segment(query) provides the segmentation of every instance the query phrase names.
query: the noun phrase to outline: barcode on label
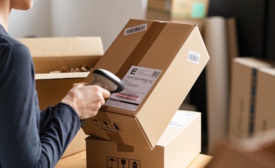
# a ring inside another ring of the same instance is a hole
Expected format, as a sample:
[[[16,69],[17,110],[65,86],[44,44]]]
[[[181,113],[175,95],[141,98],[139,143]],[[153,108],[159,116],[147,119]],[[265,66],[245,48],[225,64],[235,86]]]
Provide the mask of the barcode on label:
[[[140,31],[145,31],[147,28],[147,24],[143,24],[141,25],[137,25],[139,26],[132,27],[125,29],[124,34],[124,36],[129,35],[135,33],[142,32]]]
[[[139,96],[131,94],[123,93],[118,93],[116,96],[116,97],[121,99],[135,101],[139,100]]]
[[[151,76],[155,78],[156,78],[160,75],[160,71],[154,71]]]
[[[194,63],[199,64],[200,56],[200,54],[193,51],[189,51],[187,60]]]

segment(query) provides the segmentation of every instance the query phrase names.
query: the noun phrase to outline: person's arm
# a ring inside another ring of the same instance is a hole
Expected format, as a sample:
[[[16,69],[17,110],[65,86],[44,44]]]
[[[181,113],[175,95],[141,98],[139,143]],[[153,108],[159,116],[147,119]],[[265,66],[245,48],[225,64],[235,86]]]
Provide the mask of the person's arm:
[[[7,53],[7,57],[3,58],[4,61],[0,63],[3,70],[0,74],[0,94],[1,92],[0,101],[0,167],[7,167],[11,168],[16,167],[54,167],[64,151],[66,147],[80,128],[80,123],[78,114],[71,107],[66,104],[58,104],[57,106],[47,109],[43,114],[43,121],[40,128],[40,111],[38,107],[38,103],[35,88],[34,71],[32,61],[28,50],[24,46],[18,45],[2,51]]]

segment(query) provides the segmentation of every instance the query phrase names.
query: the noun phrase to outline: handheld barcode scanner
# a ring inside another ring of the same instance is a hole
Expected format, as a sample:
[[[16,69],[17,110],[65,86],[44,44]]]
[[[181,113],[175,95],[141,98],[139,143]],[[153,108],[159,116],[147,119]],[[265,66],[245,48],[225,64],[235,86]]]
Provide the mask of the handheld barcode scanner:
[[[90,85],[97,85],[109,91],[111,92],[109,93],[117,93],[123,91],[125,86],[122,80],[112,73],[104,69],[95,69],[93,72],[93,76],[94,78]],[[85,120],[81,120],[81,127],[84,127],[85,123]]]
[[[97,69],[93,71],[93,76],[94,78],[90,85],[97,85],[111,92],[111,93],[115,93],[120,92],[124,89],[124,84],[122,80],[112,73],[104,69]]]

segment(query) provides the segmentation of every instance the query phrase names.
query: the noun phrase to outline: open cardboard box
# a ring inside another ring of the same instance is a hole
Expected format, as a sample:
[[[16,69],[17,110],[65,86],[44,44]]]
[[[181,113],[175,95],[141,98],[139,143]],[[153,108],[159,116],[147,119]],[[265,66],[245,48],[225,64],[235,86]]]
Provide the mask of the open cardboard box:
[[[97,63],[94,68],[100,68],[108,70],[112,72],[122,79],[126,86],[123,92],[112,94],[96,116],[87,120],[83,128],[86,134],[95,136],[103,139],[116,141],[116,142],[142,148],[153,149],[171,120],[207,63],[209,59],[209,56],[203,41],[197,25],[163,22],[148,20],[144,20],[130,19],[129,21],[103,56]],[[92,71],[84,81],[89,84],[93,79]]]
[[[131,168],[129,167],[138,168],[142,167],[149,168],[172,168],[187,167],[201,151],[201,114],[197,112],[178,110],[158,142],[154,150],[147,150],[143,148],[136,147],[118,143],[117,142],[104,140],[93,137],[86,138],[87,150],[87,168],[95,168],[120,167]]]
[[[93,67],[101,57],[104,54],[102,42],[100,37],[65,37],[59,38],[51,37],[49,38],[23,38],[17,39],[21,42],[26,45],[29,49],[32,56],[36,72],[35,76],[36,82],[36,89],[38,93],[39,104],[41,111],[45,109],[49,106],[53,106],[57,104],[67,93],[72,87],[74,83],[82,82],[88,76],[89,72],[58,73],[50,73],[51,71],[55,71],[60,70],[63,66],[74,67],[80,67],[84,64]],[[86,136],[82,129],[81,129],[68,147],[63,156],[64,157],[80,151],[86,148],[85,144],[85,140]]]

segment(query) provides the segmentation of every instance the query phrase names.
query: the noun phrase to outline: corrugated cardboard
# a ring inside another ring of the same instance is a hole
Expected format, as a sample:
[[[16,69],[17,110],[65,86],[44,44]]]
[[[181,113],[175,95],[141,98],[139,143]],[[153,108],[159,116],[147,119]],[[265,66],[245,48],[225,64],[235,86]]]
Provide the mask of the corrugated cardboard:
[[[74,83],[82,82],[87,76],[90,72],[64,73],[51,73],[49,72],[59,70],[63,66],[76,67],[80,67],[84,64],[88,65],[91,67],[93,67],[103,54],[103,47],[102,42],[100,37],[68,37],[56,38],[53,37],[49,38],[25,38],[17,39],[28,47],[31,53],[33,60],[36,72],[35,76],[36,82],[36,89],[38,93],[39,105],[42,110],[49,106],[53,106],[57,104],[67,93],[72,87]],[[80,151],[85,150],[85,138],[87,137],[81,129],[68,147],[63,155],[63,157],[67,156]]]
[[[275,68],[273,67],[267,67],[259,69],[258,73],[257,94],[255,112],[256,110],[255,119],[255,132],[259,132],[268,130],[273,129],[275,129]]]
[[[182,168],[187,167],[196,156],[200,153],[201,147],[201,114],[197,112],[183,111],[179,110],[176,114],[163,134],[157,144],[153,151],[142,148],[121,144],[112,141],[102,140],[96,138],[90,137],[86,139],[87,149],[87,168],[104,168],[111,167],[116,168],[120,167],[129,168],[142,168],[140,167],[149,168]],[[123,162],[125,164],[123,167]]]
[[[259,82],[265,82],[259,79],[259,69],[263,67],[267,67],[272,66],[273,63],[270,61],[249,57],[243,57],[241,58],[237,58],[233,59],[232,76],[230,102],[229,125],[229,132],[230,136],[239,137],[241,138],[251,136],[254,134],[256,126],[255,125],[256,117],[262,116],[262,111],[257,109],[257,101],[262,98],[266,100],[265,96],[259,92]],[[262,97],[257,97],[259,93]]]
[[[208,12],[209,0],[148,0],[148,11],[161,14],[166,15],[174,19],[178,19],[194,17],[204,17],[206,16]]]
[[[209,60],[209,56],[197,26],[193,25],[131,19],[126,25],[110,47],[94,67],[106,69],[112,72],[122,79],[126,85],[125,89],[122,93],[114,94],[111,97],[101,109],[97,116],[87,120],[84,129],[85,133],[89,135],[93,135],[104,139],[111,140],[125,144],[130,145],[153,149],[162,134],[200,74]],[[84,82],[90,83],[93,77],[91,72]]]

